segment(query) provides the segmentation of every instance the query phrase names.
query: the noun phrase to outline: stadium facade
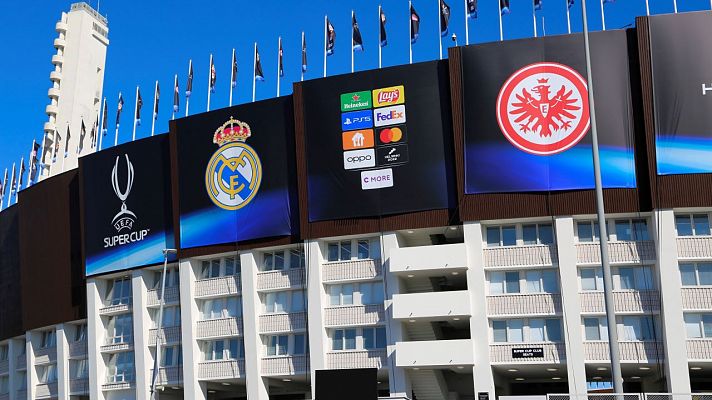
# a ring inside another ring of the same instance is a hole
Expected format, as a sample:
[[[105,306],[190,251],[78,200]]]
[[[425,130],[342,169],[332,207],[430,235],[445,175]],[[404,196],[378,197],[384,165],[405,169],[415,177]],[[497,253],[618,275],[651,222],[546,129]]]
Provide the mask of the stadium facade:
[[[293,95],[221,109],[172,121],[167,134],[139,140],[80,158],[79,167],[22,190],[19,203],[0,213],[0,399],[148,399],[158,340],[160,354],[159,399],[313,399],[320,370],[376,368],[379,397],[419,399],[476,399],[554,393],[586,393],[597,383],[611,380],[594,196],[581,35],[567,35],[452,48],[448,59],[296,83]],[[712,12],[637,18],[637,29],[592,33],[593,71],[601,135],[603,181],[613,280],[613,295],[626,391],[684,393],[712,391],[712,168],[708,163],[712,141],[711,50],[689,46],[712,38]],[[163,249],[169,249],[165,289],[161,296]]]

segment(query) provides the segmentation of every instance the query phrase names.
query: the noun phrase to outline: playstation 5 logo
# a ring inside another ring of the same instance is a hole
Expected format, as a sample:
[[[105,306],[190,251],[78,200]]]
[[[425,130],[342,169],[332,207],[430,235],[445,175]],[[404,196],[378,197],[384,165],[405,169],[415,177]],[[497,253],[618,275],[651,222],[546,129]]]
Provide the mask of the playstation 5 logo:
[[[122,201],[121,210],[113,217],[112,224],[118,233],[124,229],[131,230],[136,219],[136,215],[128,209],[125,202],[129,195],[133,184],[134,176],[134,171],[133,166],[129,159],[128,154],[125,155],[127,166],[127,180],[125,190],[121,190],[118,175],[118,169],[120,156],[117,156],[112,172],[112,183],[115,194]]]

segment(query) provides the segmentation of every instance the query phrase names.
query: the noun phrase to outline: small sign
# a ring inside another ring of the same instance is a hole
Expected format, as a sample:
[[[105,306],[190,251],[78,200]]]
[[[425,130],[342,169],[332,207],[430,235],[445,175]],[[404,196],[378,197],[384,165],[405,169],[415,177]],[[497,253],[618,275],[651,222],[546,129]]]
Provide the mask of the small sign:
[[[478,392],[477,399],[480,400],[489,400],[489,392]]]
[[[518,359],[519,358],[543,358],[544,356],[543,347],[531,347],[529,348],[512,348],[512,358]]]

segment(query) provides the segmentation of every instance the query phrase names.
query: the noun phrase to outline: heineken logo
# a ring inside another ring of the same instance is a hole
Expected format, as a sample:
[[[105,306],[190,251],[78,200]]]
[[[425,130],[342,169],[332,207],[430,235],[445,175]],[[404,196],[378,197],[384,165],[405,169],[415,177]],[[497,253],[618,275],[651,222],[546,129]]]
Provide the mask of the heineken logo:
[[[371,100],[371,95],[370,91],[361,91],[359,92],[354,92],[341,94],[340,98],[341,100],[341,111],[352,111],[366,109],[371,108],[372,103]]]

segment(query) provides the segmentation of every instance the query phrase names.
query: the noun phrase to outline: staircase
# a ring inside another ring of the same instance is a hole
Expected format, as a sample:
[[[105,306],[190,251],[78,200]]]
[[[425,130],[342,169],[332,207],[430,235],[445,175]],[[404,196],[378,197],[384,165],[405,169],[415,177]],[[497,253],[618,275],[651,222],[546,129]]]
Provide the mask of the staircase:
[[[427,370],[415,370],[409,369],[408,374],[410,379],[412,390],[417,400],[448,400],[447,386],[441,371],[429,369]]]

